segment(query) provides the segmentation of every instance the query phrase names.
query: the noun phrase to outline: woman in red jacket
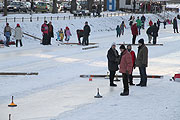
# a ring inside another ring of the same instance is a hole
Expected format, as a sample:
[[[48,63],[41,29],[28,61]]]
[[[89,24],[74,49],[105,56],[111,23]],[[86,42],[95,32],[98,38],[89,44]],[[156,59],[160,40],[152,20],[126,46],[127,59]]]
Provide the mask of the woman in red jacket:
[[[129,81],[130,85],[135,85],[133,82],[133,78],[132,74],[133,72],[133,67],[135,70],[135,63],[136,57],[135,53],[132,49],[132,47],[129,43],[129,45],[127,45],[127,50],[130,52],[132,60],[132,65],[133,63],[132,69],[132,73],[130,74],[129,75]]]
[[[123,91],[120,95],[122,96],[126,96],[129,95],[129,90],[128,79],[128,75],[132,73],[132,67],[133,67],[131,55],[126,49],[124,45],[121,45],[120,48],[121,53],[120,62],[120,73],[122,73],[123,81],[124,90]]]
[[[149,24],[150,27],[151,25],[152,27],[153,23],[150,19]]]
[[[133,37],[132,40],[132,44],[135,44],[136,38],[138,34],[138,32],[137,23],[134,23],[131,28],[132,33]]]

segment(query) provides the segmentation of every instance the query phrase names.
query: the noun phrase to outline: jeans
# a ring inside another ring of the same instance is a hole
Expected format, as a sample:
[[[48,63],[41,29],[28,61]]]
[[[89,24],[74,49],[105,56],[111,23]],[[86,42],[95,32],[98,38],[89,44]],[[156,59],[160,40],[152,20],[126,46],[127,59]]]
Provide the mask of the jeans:
[[[156,44],[157,40],[157,37],[155,35],[153,38],[153,44]]]
[[[83,35],[83,40],[82,45],[89,45],[89,35],[85,35],[84,37]]]
[[[113,83],[116,71],[110,71],[110,78],[109,76],[110,80],[110,84],[115,84]]]
[[[147,84],[147,80],[146,67],[139,67],[140,75],[141,79],[140,84],[146,86]]]
[[[125,73],[122,73],[123,81],[124,90],[127,91],[125,90],[129,90],[128,77],[129,76]]]
[[[6,36],[6,46],[9,46],[10,38],[11,37]]]
[[[140,29],[141,31],[141,26],[137,26],[138,28],[138,34],[140,35],[141,34]]]

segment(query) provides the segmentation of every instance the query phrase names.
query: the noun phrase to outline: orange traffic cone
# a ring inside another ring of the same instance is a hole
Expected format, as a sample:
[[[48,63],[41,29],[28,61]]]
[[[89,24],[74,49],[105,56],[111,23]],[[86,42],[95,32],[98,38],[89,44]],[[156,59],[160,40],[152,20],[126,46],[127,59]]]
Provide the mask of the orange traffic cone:
[[[102,98],[104,96],[101,96],[99,92],[99,88],[97,88],[97,95],[93,97],[96,98]]]
[[[15,105],[13,101],[13,97],[12,95],[12,100],[11,104],[8,105],[8,107],[17,107],[16,103]]]

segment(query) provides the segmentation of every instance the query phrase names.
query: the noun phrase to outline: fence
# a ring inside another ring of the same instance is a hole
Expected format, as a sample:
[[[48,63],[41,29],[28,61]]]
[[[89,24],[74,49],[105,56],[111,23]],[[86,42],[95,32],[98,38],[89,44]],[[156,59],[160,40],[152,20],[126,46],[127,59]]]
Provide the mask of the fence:
[[[96,18],[91,15],[89,16],[64,16],[62,17],[58,16],[52,17],[54,16],[46,17],[18,17],[6,18],[0,19],[1,24],[3,22],[29,22],[47,20],[52,20],[50,21],[55,20],[66,20],[75,19],[90,18]],[[119,16],[123,16],[133,14],[131,13],[108,13],[110,14],[106,13],[108,14],[103,14],[99,17],[110,17]]]

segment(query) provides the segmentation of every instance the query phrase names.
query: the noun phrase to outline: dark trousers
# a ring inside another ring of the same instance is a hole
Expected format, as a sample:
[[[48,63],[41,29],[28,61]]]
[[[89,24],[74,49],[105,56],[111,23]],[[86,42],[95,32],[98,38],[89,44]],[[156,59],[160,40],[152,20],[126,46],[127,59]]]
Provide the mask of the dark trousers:
[[[139,67],[139,70],[141,79],[140,83],[141,85],[145,85],[146,87],[147,83],[147,80],[146,67]]]
[[[133,34],[132,43],[133,44],[135,44],[136,38],[138,36],[134,35]]]
[[[48,45],[51,45],[51,38],[52,37],[48,36]]]
[[[175,34],[177,32],[178,34],[178,28],[175,28],[174,31]],[[175,33],[175,31],[176,31],[176,32]]]
[[[89,45],[89,35],[85,35],[84,37],[83,35],[83,40],[82,45]]]
[[[6,35],[6,46],[9,46],[10,38],[11,37],[7,37]]]
[[[138,33],[140,36],[141,32],[141,26],[137,26],[138,28]]]
[[[20,39],[21,40],[16,40],[16,47],[18,47],[18,42],[20,42],[20,47],[24,46],[22,44],[22,40]]]
[[[117,33],[117,37],[120,37],[121,34],[119,33]]]
[[[157,40],[157,36],[153,36],[153,44],[156,44]]]
[[[49,44],[48,40],[49,42],[48,38],[49,40],[48,34],[43,34],[43,38],[42,43],[44,45],[48,45]]]
[[[110,84],[113,84],[114,79],[116,71],[110,71],[110,78],[109,76],[110,80]]]
[[[124,90],[127,91],[125,90],[129,90],[128,77],[129,76],[125,73],[122,73],[123,81]]]
[[[131,74],[130,73],[128,77],[129,79],[129,83],[132,84],[133,84],[133,75],[132,77],[133,70]]]

